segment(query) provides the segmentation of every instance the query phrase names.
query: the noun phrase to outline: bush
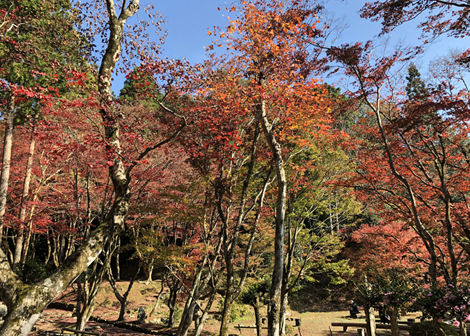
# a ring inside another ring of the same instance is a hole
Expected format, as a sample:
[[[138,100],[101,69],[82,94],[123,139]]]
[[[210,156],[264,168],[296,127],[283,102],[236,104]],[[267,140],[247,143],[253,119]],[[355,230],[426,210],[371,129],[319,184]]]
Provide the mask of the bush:
[[[232,307],[229,320],[231,323],[249,314],[250,310],[251,309],[247,306],[236,301],[232,304]],[[219,302],[218,307],[220,312],[222,313],[224,305],[224,301],[223,299]],[[214,318],[220,321],[222,317],[222,314],[218,315],[217,314]]]
[[[285,331],[286,335],[294,335],[296,330],[295,331],[295,327],[289,324],[285,326]]]
[[[434,331],[433,323],[430,321],[424,321],[426,322],[417,323],[413,324],[410,329],[409,334],[411,336],[437,336],[437,334],[435,330]],[[459,332],[454,328],[454,326],[441,322],[440,324],[445,336],[459,336]]]
[[[15,273],[19,276],[22,281],[27,284],[30,285],[34,284],[46,278],[47,272],[43,264],[33,259],[27,259],[24,264],[17,264],[14,269]]]

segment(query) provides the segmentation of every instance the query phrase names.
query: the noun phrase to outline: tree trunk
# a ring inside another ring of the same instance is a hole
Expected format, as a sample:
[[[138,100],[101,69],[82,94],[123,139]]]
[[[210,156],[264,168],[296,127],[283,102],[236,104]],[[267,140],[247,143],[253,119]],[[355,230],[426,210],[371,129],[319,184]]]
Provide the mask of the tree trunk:
[[[144,285],[148,285],[153,281],[152,277],[153,273],[153,267],[154,269],[153,262],[151,264],[144,267],[144,272],[146,276],[147,280],[144,283],[146,284]]]
[[[186,336],[190,326],[194,319],[194,314],[197,309],[201,310],[197,301],[200,297],[202,292],[205,288],[210,278],[208,273],[206,277],[203,282],[201,279],[208,260],[208,253],[204,257],[198,270],[198,272],[192,283],[192,287],[189,293],[181,319],[176,336]]]
[[[168,322],[168,326],[169,328],[173,328],[175,324],[175,319],[174,315],[177,308],[177,301],[178,293],[181,287],[179,284],[175,284],[169,287],[170,291],[169,297],[168,300],[169,313]]]
[[[391,307],[390,317],[391,329],[391,335],[394,336],[399,336],[399,330],[397,318],[398,316],[398,308],[394,307]]]
[[[82,289],[83,284],[85,275],[85,272],[78,277],[76,284],[77,282],[77,298],[75,312],[76,310],[76,321],[78,321],[82,319],[81,315],[82,313],[82,303],[84,295]]]
[[[233,295],[230,293],[226,294],[224,300],[224,305],[221,318],[221,324],[219,336],[228,336],[229,332],[229,325],[230,321],[231,311],[233,304],[233,298],[232,300]]]
[[[30,184],[33,161],[34,154],[35,148],[35,140],[34,136],[35,128],[33,126],[32,131],[30,145],[28,154],[28,158],[24,181],[23,190],[20,207],[20,211],[19,215],[20,225],[18,229],[13,264],[19,263],[22,259],[22,252],[25,248],[24,247],[24,234],[25,228],[23,223],[24,223],[26,216],[26,207],[25,202],[28,197]]]
[[[4,226],[3,219],[5,212],[8,193],[8,189],[10,173],[11,159],[12,148],[14,120],[14,114],[15,106],[14,97],[12,91],[8,95],[8,105],[7,110],[5,114],[5,125],[4,146],[3,153],[1,174],[0,181],[0,244],[3,237],[3,228]]]
[[[366,327],[368,336],[376,336],[376,332],[375,317],[374,308],[367,305],[364,306],[364,310],[366,317]]]
[[[288,299],[288,293],[283,291],[283,295],[281,297],[280,319],[280,334],[283,336],[285,336],[286,335],[285,330],[285,322],[287,309]]]
[[[84,241],[82,247],[75,253],[56,271],[50,276],[44,280],[34,285],[25,285],[12,270],[3,250],[0,250],[0,273],[2,277],[0,284],[0,297],[4,302],[8,309],[8,313],[0,330],[0,335],[16,336],[17,335],[28,335],[41,313],[47,306],[51,302],[61,293],[66,289],[69,285],[101,253],[102,247],[107,236],[106,225],[96,229],[90,238]]]
[[[138,268],[136,272],[131,280],[128,285],[126,292],[122,295],[120,293],[118,288],[116,284],[116,281],[113,276],[111,267],[109,266],[107,270],[108,279],[111,286],[116,297],[120,303],[120,313],[118,318],[117,321],[125,321],[125,316],[127,309],[127,305],[128,301],[127,299],[130,292],[140,271],[140,265]],[[120,241],[117,246],[117,248],[119,247],[120,243]]]
[[[287,184],[281,146],[277,140],[274,133],[273,125],[269,122],[266,110],[266,104],[264,100],[261,100],[260,105],[261,122],[264,135],[273,155],[277,179],[276,213],[275,220],[276,220],[274,244],[274,263],[271,289],[269,295],[268,312],[267,310],[268,322],[268,336],[279,336],[281,298],[284,263],[284,233],[285,211],[285,206],[287,191]],[[266,85],[266,80],[261,72],[260,74],[259,83],[262,88]]]
[[[155,299],[155,303],[152,309],[148,315],[150,318],[153,315],[158,308],[160,299],[163,293],[164,287],[164,281],[162,279],[161,283],[161,287],[160,290]]]
[[[32,231],[33,223],[32,219],[35,209],[35,208],[34,204],[31,208],[29,215],[29,220],[27,226],[26,235],[24,241],[21,259],[21,263],[25,263],[31,243]],[[49,239],[45,239],[47,240],[48,250],[48,252],[43,265],[47,265],[48,262],[51,254],[50,245]],[[38,197],[38,191],[36,191],[33,196],[32,199],[33,202],[37,201]]]
[[[186,302],[182,317],[180,322],[176,336],[186,336],[189,329],[194,319],[194,315],[196,310],[200,309],[197,300],[194,296],[197,292],[192,290]],[[199,279],[195,279],[199,281],[201,280]]]
[[[97,294],[104,277],[110,267],[112,256],[116,248],[115,239],[106,244],[105,251],[101,254],[104,255],[104,259],[99,267],[100,261],[97,257],[94,263],[90,277],[85,277],[85,280],[82,284],[84,299],[82,303],[82,311],[79,311],[77,305],[77,319],[76,326],[77,330],[83,331],[86,324],[91,316],[94,309]]]
[[[445,336],[445,335],[442,330],[440,325],[439,320],[437,317],[433,317],[432,322],[437,335],[440,336]]]
[[[121,280],[120,275],[121,277],[120,266],[120,253],[119,253],[121,245],[121,239],[122,238],[118,237],[118,242],[116,255],[115,259],[116,265],[116,280],[119,281]],[[102,201],[105,202],[105,200]]]
[[[195,326],[195,332],[194,336],[200,336],[203,330],[203,327],[209,315],[209,312],[215,300],[215,299],[217,292],[216,288],[213,288],[213,291],[212,291],[202,314],[201,318],[197,322]]]
[[[261,306],[262,306],[260,302],[259,297],[256,297],[255,300],[254,304],[252,305],[254,309],[256,324],[256,328],[257,336],[262,336],[262,322],[260,310]]]
[[[85,305],[84,303],[82,311],[80,314],[80,319],[77,318],[76,327],[76,329],[80,331],[84,331],[85,326],[92,314],[94,309],[96,297],[96,293],[91,293],[92,297]]]
[[[460,331],[460,336],[467,336],[466,324],[465,322],[461,322],[460,324],[459,333]]]

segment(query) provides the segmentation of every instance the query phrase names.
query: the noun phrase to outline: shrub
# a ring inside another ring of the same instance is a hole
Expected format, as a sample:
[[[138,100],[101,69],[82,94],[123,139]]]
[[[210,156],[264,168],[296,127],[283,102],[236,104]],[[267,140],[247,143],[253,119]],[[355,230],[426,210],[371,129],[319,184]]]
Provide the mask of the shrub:
[[[33,259],[26,259],[25,264],[17,264],[14,269],[15,272],[20,278],[24,283],[31,285],[36,283],[46,278],[47,272],[43,264]]]
[[[229,322],[234,322],[240,318],[241,318],[249,314],[250,309],[248,306],[235,301],[232,305]],[[224,311],[223,310],[224,305],[224,301],[223,299],[219,302],[218,307],[220,312]],[[220,321],[222,317],[222,314],[218,315],[216,315],[215,318]]]
[[[417,323],[413,324],[410,329],[409,334],[411,336],[437,336],[437,334],[435,330],[434,331],[433,323],[430,321],[424,321],[426,322]],[[457,330],[451,325],[441,322],[440,324],[443,332],[445,336],[459,336],[459,334]]]
[[[285,331],[286,335],[293,335],[295,334],[295,330],[294,326],[293,326],[289,324],[285,326]]]

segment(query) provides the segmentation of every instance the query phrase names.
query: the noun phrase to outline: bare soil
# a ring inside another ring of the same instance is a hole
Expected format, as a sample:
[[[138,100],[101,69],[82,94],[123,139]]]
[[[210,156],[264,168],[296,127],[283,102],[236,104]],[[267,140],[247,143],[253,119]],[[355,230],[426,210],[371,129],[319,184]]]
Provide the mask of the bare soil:
[[[308,311],[304,307],[301,311],[289,310],[289,318],[301,318],[301,327],[294,327],[295,321],[287,321],[287,333],[293,336],[340,336],[358,335],[357,328],[351,328],[344,332],[341,327],[331,327],[331,322],[365,322],[364,318],[350,320],[348,309],[322,312],[318,311]],[[160,282],[156,281],[148,285],[136,282],[129,296],[128,313],[126,322],[165,335],[173,334],[177,329],[167,328],[164,323],[168,315],[168,308],[165,303],[165,299],[161,300],[156,312],[152,316],[148,317],[145,324],[137,324],[137,310],[143,306],[148,315],[155,303],[155,297],[160,288]],[[48,308],[41,316],[35,326],[36,330],[29,334],[34,336],[44,334],[45,331],[58,332],[65,327],[73,328],[76,320],[72,311]],[[116,321],[119,314],[119,304],[113,293],[110,285],[105,281],[99,291],[93,316],[109,321]],[[107,335],[130,336],[145,335],[144,333],[117,327],[106,323],[91,321],[87,323],[87,330]],[[255,329],[241,329],[241,333],[236,327],[240,325],[245,326],[253,326],[255,322],[253,314],[250,309],[248,314],[231,324],[230,333],[245,336],[256,336]],[[205,336],[218,335],[220,324],[212,314],[204,328]],[[76,292],[72,287],[65,292],[55,301],[70,305],[75,303],[76,297]],[[127,287],[127,282],[119,282],[118,286],[123,292]],[[380,330],[378,335],[390,335],[389,331]],[[214,305],[213,310],[217,310],[218,306]],[[306,306],[297,304],[292,306]],[[182,300],[181,306],[185,305]]]

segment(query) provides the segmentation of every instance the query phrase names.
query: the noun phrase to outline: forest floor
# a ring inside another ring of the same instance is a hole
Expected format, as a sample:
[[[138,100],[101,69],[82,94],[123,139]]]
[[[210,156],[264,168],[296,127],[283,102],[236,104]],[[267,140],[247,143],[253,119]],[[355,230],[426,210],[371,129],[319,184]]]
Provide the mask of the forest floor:
[[[338,309],[331,311],[319,311],[318,307],[313,312],[307,309],[289,310],[290,318],[301,318],[301,327],[294,327],[294,321],[287,321],[287,333],[293,336],[341,336],[357,335],[357,328],[349,328],[347,332],[343,332],[341,327],[331,327],[331,322],[366,322],[362,317],[351,321],[348,309],[345,305],[344,310]],[[164,335],[174,334],[176,328],[167,328],[163,323],[168,315],[168,308],[165,303],[165,298],[161,299],[158,307],[153,315],[148,317],[145,324],[137,324],[137,310],[142,306],[148,314],[154,306],[156,293],[160,291],[160,282],[156,281],[148,285],[136,282],[128,298],[128,312],[126,322],[149,330],[156,331]],[[73,328],[76,320],[71,311],[47,308],[41,316],[35,326],[36,330],[29,334],[35,336],[44,335],[44,331],[59,332],[65,327]],[[104,281],[99,291],[94,311],[92,315],[108,321],[116,321],[119,314],[119,304],[114,295],[110,285]],[[95,332],[108,335],[127,336],[145,335],[144,333],[117,327],[106,323],[89,321],[87,325],[87,331]],[[253,311],[247,307],[245,310],[247,314],[232,323],[229,332],[242,336],[256,336],[255,329],[241,329],[241,333],[236,327],[240,324],[244,326],[251,326],[255,323]],[[204,336],[218,335],[220,325],[215,315],[211,315],[204,327]],[[76,291],[70,288],[54,301],[66,304],[74,304],[76,299]],[[123,289],[127,288],[127,282],[118,282],[118,288]],[[390,335],[389,331],[380,330],[378,335]],[[214,305],[212,310],[217,312],[218,306]],[[411,315],[403,318],[416,317]],[[185,302],[181,302],[182,307]],[[408,332],[403,332],[405,336]]]

